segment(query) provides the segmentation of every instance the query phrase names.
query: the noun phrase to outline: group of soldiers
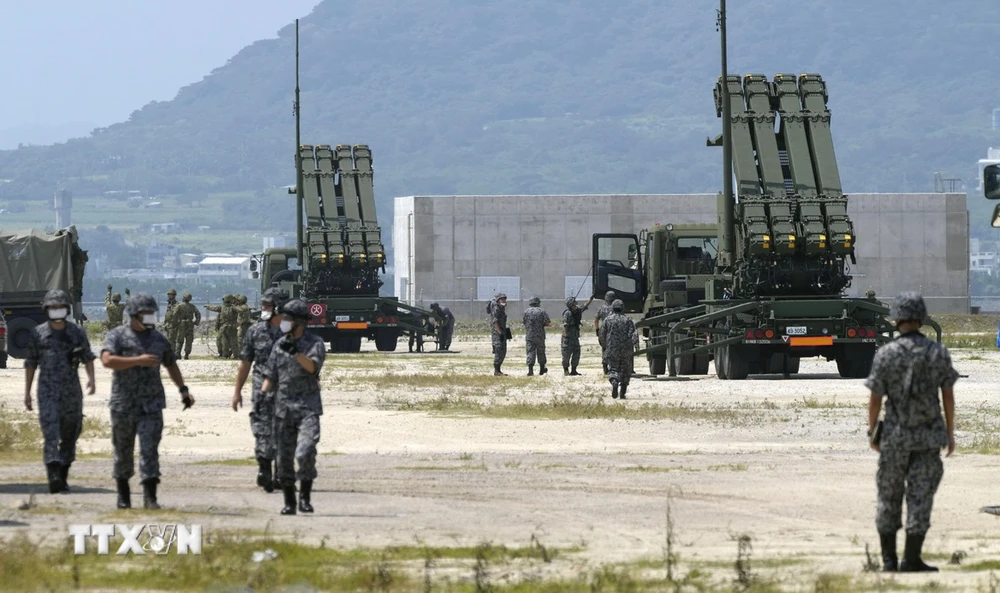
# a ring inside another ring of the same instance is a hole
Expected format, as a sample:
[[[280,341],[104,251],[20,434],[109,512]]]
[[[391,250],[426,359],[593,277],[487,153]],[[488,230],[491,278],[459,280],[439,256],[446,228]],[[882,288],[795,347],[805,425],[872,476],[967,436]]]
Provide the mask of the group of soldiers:
[[[638,343],[638,336],[634,323],[624,312],[624,304],[613,291],[608,291],[595,319],[594,326],[602,351],[602,367],[611,385],[613,398],[625,399],[628,386],[633,370],[633,353]],[[545,344],[546,328],[553,326],[551,318],[541,307],[541,299],[533,296],[522,316],[525,334],[527,376],[533,376],[536,362],[539,366],[539,376],[548,373]],[[562,317],[561,356],[564,376],[579,376],[578,367],[581,353],[580,338],[583,325],[582,317],[593,301],[593,296],[581,307],[575,297],[567,297]],[[513,338],[507,322],[507,296],[499,292],[487,305],[488,323],[490,327],[495,376],[505,376],[501,368],[506,356],[508,341]]]
[[[271,493],[277,485],[284,493],[283,515],[314,511],[310,501],[322,412],[319,377],[326,354],[323,340],[305,331],[312,315],[303,299],[289,299],[286,292],[272,288],[261,298],[261,320],[247,330],[240,351],[240,364],[232,405],[235,412],[242,404],[241,391],[252,369],[253,375],[251,429],[256,439],[255,452],[261,466],[256,483]],[[177,364],[178,356],[166,334],[157,329],[159,306],[152,295],[137,294],[116,310],[125,320],[109,330],[100,354],[101,365],[113,371],[110,401],[113,456],[113,476],[117,486],[117,508],[131,508],[130,478],[135,475],[135,443],[138,438],[140,452],[139,471],[145,509],[160,509],[156,494],[160,475],[158,447],[162,436],[166,398],[160,372],[162,366],[179,390],[185,411],[196,403]],[[48,318],[31,332],[25,364],[26,382],[24,405],[29,411],[33,409],[31,391],[37,370],[39,378],[37,392],[39,419],[44,440],[43,453],[50,493],[69,492],[68,479],[83,421],[83,393],[77,369],[83,363],[87,373],[87,395],[95,393],[94,361],[95,357],[84,329],[67,321],[71,307],[69,294],[54,289],[46,294],[42,307]],[[175,316],[184,303],[172,302],[176,292],[168,291],[168,302]],[[301,484],[296,508],[296,480]],[[112,305],[120,305],[113,296],[108,295]],[[272,476],[271,463],[278,464]]]
[[[216,345],[220,358],[233,359],[237,358],[245,335],[252,322],[250,309],[246,296],[239,294],[226,294],[221,305],[205,305],[206,310],[217,314],[214,327],[217,331]],[[191,303],[192,295],[187,292],[182,295],[182,303],[176,300],[177,292],[172,287],[167,293],[167,299],[163,321],[159,327],[179,358],[188,359],[193,348],[194,336],[194,328],[201,323],[202,314],[196,306]],[[112,292],[113,286],[108,284],[105,300],[106,314],[105,328],[109,330],[123,325],[125,321],[124,314],[126,305],[121,303],[121,294]],[[126,289],[126,301],[130,296],[130,291]]]

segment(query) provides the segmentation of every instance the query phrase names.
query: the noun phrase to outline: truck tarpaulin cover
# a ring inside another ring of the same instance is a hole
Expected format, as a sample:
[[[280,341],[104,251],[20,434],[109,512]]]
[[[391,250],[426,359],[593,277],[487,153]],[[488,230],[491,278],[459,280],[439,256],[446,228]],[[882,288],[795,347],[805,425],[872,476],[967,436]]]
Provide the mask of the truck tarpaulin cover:
[[[13,297],[15,293],[37,292],[42,293],[51,289],[67,289],[74,301],[81,301],[83,274],[87,256],[77,245],[77,230],[72,226],[52,232],[34,230],[12,231],[0,230],[0,261],[4,262],[0,268],[0,294]]]

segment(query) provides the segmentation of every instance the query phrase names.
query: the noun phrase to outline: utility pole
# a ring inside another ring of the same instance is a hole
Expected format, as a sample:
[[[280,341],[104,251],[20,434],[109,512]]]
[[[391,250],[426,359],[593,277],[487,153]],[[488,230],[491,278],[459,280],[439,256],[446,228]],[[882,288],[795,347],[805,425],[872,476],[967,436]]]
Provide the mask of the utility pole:
[[[297,240],[297,255],[298,265],[304,268],[303,257],[303,206],[302,202],[303,182],[301,155],[301,118],[300,95],[299,66],[299,20],[296,18],[295,57],[295,74],[296,80],[293,110],[296,119],[295,124],[295,131],[296,135],[295,144],[296,186],[295,192]]]
[[[733,186],[731,121],[731,100],[728,87],[727,45],[726,22],[726,0],[720,0],[717,24],[721,40],[721,68],[722,116],[723,128],[722,132],[723,150],[723,184],[724,204],[721,223],[723,227],[722,245],[720,250],[724,266],[731,266],[734,262],[734,216],[735,200]]]

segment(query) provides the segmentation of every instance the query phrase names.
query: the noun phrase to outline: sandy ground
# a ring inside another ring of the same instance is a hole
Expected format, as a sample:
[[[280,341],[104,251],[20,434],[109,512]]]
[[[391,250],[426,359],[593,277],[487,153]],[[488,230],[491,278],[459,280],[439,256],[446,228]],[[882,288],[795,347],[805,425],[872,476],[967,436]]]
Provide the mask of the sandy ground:
[[[279,517],[280,493],[267,494],[253,484],[256,467],[219,461],[247,459],[253,454],[247,407],[234,413],[229,406],[237,363],[201,357],[181,364],[198,405],[182,413],[174,388],[169,389],[161,456],[163,474],[160,499],[165,508],[151,521],[201,523],[207,529],[267,529],[337,546],[404,544],[473,545],[482,542],[524,546],[533,534],[548,547],[578,547],[573,566],[663,558],[668,493],[671,497],[681,571],[711,563],[722,578],[731,578],[737,535],[750,534],[759,570],[793,584],[823,571],[861,575],[866,542],[878,554],[874,524],[876,454],[867,449],[864,429],[868,395],[860,380],[839,379],[834,364],[816,359],[803,361],[800,375],[788,380],[771,376],[730,383],[709,377],[634,380],[627,403],[613,402],[600,368],[595,339],[585,339],[583,377],[564,377],[557,361],[548,377],[505,378],[463,387],[463,373],[490,374],[489,342],[457,339],[454,354],[409,354],[368,352],[355,356],[329,355],[325,366],[321,453],[311,516]],[[990,573],[945,565],[953,551],[966,551],[965,565],[1000,558],[1000,518],[978,512],[981,506],[1000,504],[995,457],[961,452],[947,460],[926,549],[943,567],[941,575],[896,577],[907,588],[933,580],[958,590],[975,590],[989,582]],[[48,495],[41,461],[0,463],[0,537],[25,529],[60,540],[70,523],[96,523],[113,516],[115,498],[107,436],[81,442],[84,458],[73,466],[74,494]],[[580,419],[560,420],[499,419],[407,410],[401,404],[442,397],[469,397],[493,405],[567,397],[596,398],[603,395],[607,405],[681,405],[705,410],[702,416],[663,420]],[[1000,353],[954,352],[962,377],[956,389],[961,417],[1000,421]],[[449,387],[371,387],[367,378],[388,373],[394,376],[458,373]],[[22,409],[23,370],[0,370],[0,402],[11,409]],[[97,394],[86,398],[86,415],[108,420],[109,371],[98,369]],[[523,376],[523,343],[514,342],[504,371]],[[970,444],[974,435],[959,424],[959,446]],[[129,520],[140,523],[150,516],[136,509]],[[549,355],[558,359],[558,340],[549,340]],[[36,509],[17,510],[33,494]]]

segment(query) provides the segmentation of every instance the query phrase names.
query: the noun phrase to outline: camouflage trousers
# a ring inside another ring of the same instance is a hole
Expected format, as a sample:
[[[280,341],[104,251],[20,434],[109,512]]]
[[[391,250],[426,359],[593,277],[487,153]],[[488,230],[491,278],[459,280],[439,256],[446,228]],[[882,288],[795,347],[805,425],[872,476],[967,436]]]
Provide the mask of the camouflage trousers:
[[[633,363],[634,359],[630,352],[625,356],[604,356],[602,361],[608,370],[608,379],[613,382],[617,381],[620,386],[628,386],[633,370]]]
[[[492,350],[494,358],[493,359],[494,365],[502,365],[505,359],[507,351],[507,341],[504,335],[497,334],[494,332],[491,337],[492,341]]]
[[[547,362],[547,358],[545,348],[545,341],[543,339],[538,341],[526,340],[526,364],[530,367],[534,366],[536,359],[541,367],[545,369]]]
[[[929,530],[933,499],[943,475],[943,466],[939,449],[933,449],[916,451],[893,449],[883,449],[880,454],[876,479],[878,494],[876,525],[879,533],[895,533],[902,525],[902,504],[905,493],[907,505],[906,532],[912,534],[924,534]]]
[[[234,358],[239,352],[239,346],[237,342],[237,334],[235,326],[224,326],[218,330],[217,339],[217,345],[220,357],[225,358]]]
[[[275,424],[274,407],[274,395],[261,393],[260,388],[263,382],[263,378],[255,373],[253,377],[252,406],[250,414],[251,431],[255,438],[255,457],[259,459],[273,460],[275,456],[275,447],[274,428]]]
[[[562,364],[564,369],[571,368],[575,369],[579,363],[581,351],[579,336],[571,336],[563,335],[561,342],[561,346]]]
[[[182,325],[178,330],[176,336],[176,341],[174,344],[175,355],[180,356],[183,350],[183,355],[190,355],[193,348],[194,334],[194,327],[193,323]]]
[[[320,418],[316,413],[305,411],[287,411],[283,417],[276,417],[274,425],[277,456],[277,478],[283,486],[293,485],[296,480],[314,480],[317,475],[316,465],[317,445],[320,439]],[[294,468],[298,462],[298,471]]]
[[[248,325],[240,325],[237,330],[235,346],[235,353],[238,355],[241,348],[243,344],[246,332],[250,326]]]
[[[160,477],[158,447],[161,439],[163,427],[163,413],[161,409],[155,412],[142,412],[138,414],[111,411],[112,442],[114,450],[113,459],[113,478],[118,479],[128,479],[134,475],[134,452],[136,435],[139,439],[140,453],[139,473],[141,481]]]
[[[39,402],[39,422],[44,441],[43,452],[43,458],[46,465],[55,462],[67,465],[75,461],[76,446],[78,438],[81,432],[83,419],[82,411],[60,409],[60,405],[43,405]]]

